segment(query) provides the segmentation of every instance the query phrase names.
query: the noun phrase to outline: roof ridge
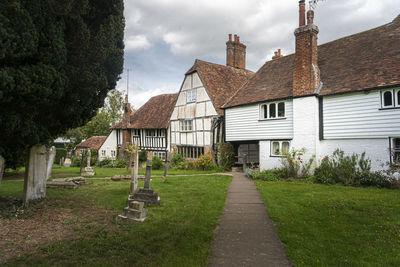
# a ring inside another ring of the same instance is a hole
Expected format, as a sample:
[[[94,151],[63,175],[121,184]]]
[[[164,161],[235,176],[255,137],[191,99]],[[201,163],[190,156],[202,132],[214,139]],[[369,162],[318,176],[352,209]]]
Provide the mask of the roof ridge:
[[[195,59],[195,63],[192,68],[189,69],[189,70],[193,68],[197,61],[202,62],[208,64],[215,65],[228,68],[229,69],[242,71],[246,71],[250,72],[255,73],[254,71],[248,69],[244,69],[236,68],[234,67],[221,64],[207,61],[200,59]]]

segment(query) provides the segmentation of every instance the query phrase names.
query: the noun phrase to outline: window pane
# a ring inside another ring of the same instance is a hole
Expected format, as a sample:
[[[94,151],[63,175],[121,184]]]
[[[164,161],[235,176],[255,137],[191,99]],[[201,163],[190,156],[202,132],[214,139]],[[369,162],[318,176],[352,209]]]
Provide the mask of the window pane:
[[[263,108],[263,118],[268,118],[268,105],[264,105],[262,106]]]
[[[287,153],[289,150],[289,142],[282,142],[282,153]]]
[[[394,138],[393,141],[393,148],[396,149],[400,149],[400,138]]]
[[[269,105],[269,118],[275,118],[276,116],[276,105],[277,104],[273,103]]]
[[[388,91],[387,90],[384,94],[384,106],[391,106],[393,105],[392,100],[392,92]]]
[[[192,89],[194,90],[188,90],[187,93],[187,100],[188,104],[190,102],[195,102],[196,100],[196,89]]]
[[[280,102],[278,105],[278,117],[285,117],[285,104],[284,102]]]
[[[273,155],[279,155],[280,153],[279,146],[279,142],[273,142],[272,145],[273,143],[272,147],[272,151]]]

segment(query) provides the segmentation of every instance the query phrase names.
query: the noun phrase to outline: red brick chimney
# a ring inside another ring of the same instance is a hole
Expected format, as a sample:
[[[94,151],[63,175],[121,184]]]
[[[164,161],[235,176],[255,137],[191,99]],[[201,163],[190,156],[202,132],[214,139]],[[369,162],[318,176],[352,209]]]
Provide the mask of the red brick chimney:
[[[314,17],[314,13],[311,9],[307,13],[307,25],[305,25],[305,1],[301,0],[299,3],[299,12],[300,16],[299,21],[299,27],[294,32],[296,41],[295,42],[295,69],[293,83],[293,96],[301,96],[314,94],[318,88],[320,83],[320,74],[318,66],[317,35],[319,31],[317,26],[313,24]]]
[[[227,42],[226,43],[227,48],[226,49],[226,65],[229,66],[242,69],[245,69],[246,65],[246,47],[244,44],[240,43],[240,38],[235,33],[234,38],[233,42],[232,40],[232,34],[229,34],[229,38]]]
[[[284,56],[281,54],[281,49],[278,49],[278,50],[274,52],[274,57],[273,55],[272,59],[276,59]]]
[[[125,99],[124,105],[123,124],[123,144],[121,144],[125,147],[129,146],[131,143],[131,130],[129,129],[131,113],[131,107],[129,101],[128,103],[128,98],[126,94]]]

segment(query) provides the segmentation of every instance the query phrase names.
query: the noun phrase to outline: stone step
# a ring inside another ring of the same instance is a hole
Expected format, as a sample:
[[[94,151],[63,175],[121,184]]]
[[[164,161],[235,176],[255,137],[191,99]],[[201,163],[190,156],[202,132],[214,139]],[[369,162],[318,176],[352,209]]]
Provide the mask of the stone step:
[[[127,207],[123,209],[123,215],[129,218],[136,219],[140,219],[146,217],[147,213],[147,211],[146,209],[138,210]]]
[[[130,218],[126,216],[122,215],[118,215],[116,218],[116,222],[119,223],[124,223],[141,222],[145,222],[143,221],[147,218],[145,217],[138,219],[134,218]]]
[[[70,181],[71,182],[52,182],[48,181],[46,184],[46,188],[56,188],[71,189],[75,189],[79,186],[78,185]]]
[[[140,202],[135,200],[129,199],[128,200],[128,204],[129,208],[134,209],[141,211],[142,210],[144,206],[144,202]]]

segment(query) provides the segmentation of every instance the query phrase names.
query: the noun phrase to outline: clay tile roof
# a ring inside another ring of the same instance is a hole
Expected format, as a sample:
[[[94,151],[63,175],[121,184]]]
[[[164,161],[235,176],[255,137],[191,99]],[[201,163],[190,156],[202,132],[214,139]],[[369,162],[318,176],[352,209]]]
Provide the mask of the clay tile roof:
[[[92,150],[98,150],[102,146],[105,141],[107,137],[108,136],[93,136],[82,142],[75,147],[80,148],[89,148]]]
[[[131,115],[129,128],[134,129],[164,129],[168,128],[169,123],[171,115],[173,111],[177,98],[178,94],[162,94],[151,98],[143,105],[132,115]]]
[[[244,84],[254,75],[254,72],[247,70],[240,69],[232,67],[208,62],[197,59],[189,71],[185,74],[190,74],[194,72],[197,72],[203,84],[217,111],[221,115],[223,115],[223,111],[220,107]]]
[[[392,22],[379,27],[343,38],[318,46],[318,64],[323,85],[319,95],[327,95],[351,92],[388,86],[400,85],[400,15]],[[224,108],[277,99],[292,97],[292,90],[294,66],[294,54],[266,62],[257,72],[252,79],[237,92],[224,106]]]

